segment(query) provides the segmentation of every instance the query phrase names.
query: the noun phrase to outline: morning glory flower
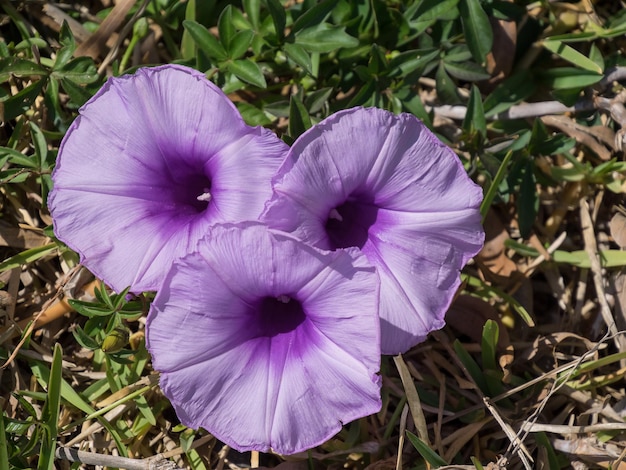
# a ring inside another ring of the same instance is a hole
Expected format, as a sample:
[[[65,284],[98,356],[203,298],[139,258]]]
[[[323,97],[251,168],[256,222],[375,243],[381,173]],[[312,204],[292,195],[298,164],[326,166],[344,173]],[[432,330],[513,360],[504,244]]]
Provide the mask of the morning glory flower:
[[[417,118],[408,114],[395,115],[380,109],[355,108],[338,112],[314,126],[296,140],[273,182],[274,194],[261,218],[271,227],[292,233],[302,240],[325,250],[358,246],[378,271],[381,282],[380,306],[382,354],[398,354],[424,340],[430,331],[443,327],[445,313],[460,283],[459,272],[469,259],[479,251],[484,240],[479,209],[482,198],[481,188],[472,182],[454,152],[437,139]]]
[[[49,200],[56,236],[79,254],[83,264],[118,292],[130,285],[133,292],[157,289],[173,260],[189,252],[214,223],[257,220],[271,192],[270,179],[282,161],[288,147],[268,129],[247,126],[231,101],[200,72],[178,65],[139,69],[135,74],[109,79],[100,91],[81,108],[79,117],[74,121],[61,144],[56,168],[52,176],[54,184]]]
[[[187,255],[175,262],[151,306],[146,325],[147,343],[155,369],[161,372],[160,385],[182,423],[194,429],[202,427],[235,449],[292,454],[321,444],[338,432],[343,423],[378,412],[381,406],[379,366],[380,362],[378,304],[378,275],[357,249],[324,251],[313,248],[287,234],[269,230],[263,224],[247,224],[215,226],[199,244],[197,252]]]

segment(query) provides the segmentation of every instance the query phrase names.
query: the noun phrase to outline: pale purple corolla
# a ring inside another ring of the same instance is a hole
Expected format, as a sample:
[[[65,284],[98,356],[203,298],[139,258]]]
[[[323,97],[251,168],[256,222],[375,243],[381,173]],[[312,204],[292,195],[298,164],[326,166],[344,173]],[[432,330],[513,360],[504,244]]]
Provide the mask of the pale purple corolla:
[[[79,254],[83,264],[118,292],[129,286],[133,292],[157,289],[173,260],[189,252],[213,224],[257,219],[271,193],[270,179],[282,161],[288,148],[277,136],[264,128],[247,126],[230,100],[200,72],[178,65],[139,69],[135,74],[109,79],[99,92],[81,108],[79,116],[70,127],[60,147],[57,165],[52,177],[54,184],[49,201],[56,236]]]
[[[378,271],[381,282],[380,308],[382,352],[389,355],[403,352],[425,339],[429,332],[443,327],[445,313],[460,283],[460,270],[481,248],[484,238],[479,209],[482,199],[482,189],[471,181],[457,156],[416,118],[408,114],[397,115],[375,108],[354,108],[338,112],[314,126],[296,140],[273,182],[274,195],[267,205],[262,220],[272,227],[292,233],[300,239],[324,250],[358,246]]]
[[[193,428],[204,428],[224,442],[240,451],[253,450],[291,454],[322,444],[341,429],[342,424],[377,412],[381,408],[379,367],[380,355],[378,305],[379,283],[375,270],[357,249],[325,251],[310,247],[288,234],[270,230],[259,224],[214,226],[198,246],[198,251],[175,262],[151,306],[146,325],[147,343],[156,370],[160,371],[160,385],[183,424]]]

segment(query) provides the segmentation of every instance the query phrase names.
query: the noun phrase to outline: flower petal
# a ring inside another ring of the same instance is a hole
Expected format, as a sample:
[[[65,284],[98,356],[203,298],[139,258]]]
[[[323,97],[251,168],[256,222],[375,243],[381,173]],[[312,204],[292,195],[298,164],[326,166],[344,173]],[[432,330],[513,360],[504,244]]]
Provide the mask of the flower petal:
[[[182,66],[169,65],[141,69],[134,75],[113,78],[83,107],[63,140],[53,177],[54,185],[49,200],[57,237],[80,254],[82,263],[118,292],[128,286],[135,292],[156,289],[174,259],[190,251],[212,224],[257,219],[271,191],[269,180],[283,160],[288,147],[268,130],[247,126],[234,106],[221,91],[199,72]]]
[[[424,339],[429,332],[443,326],[443,317],[459,283],[459,273],[466,262],[480,250],[484,239],[479,209],[482,198],[482,189],[471,181],[454,152],[443,144],[416,117],[406,114],[396,115],[376,108],[355,108],[336,113],[304,133],[294,144],[273,182],[274,193],[260,218],[273,228],[291,232],[296,236],[325,250],[353,246],[361,248],[370,262],[380,270],[381,282],[382,352],[387,355],[403,352]]]
[[[268,230],[265,226],[249,223],[215,227],[199,245],[197,254],[190,254],[174,264],[152,305],[147,324],[147,343],[155,368],[161,372],[161,386],[183,423],[193,428],[203,427],[237,450],[275,451],[286,454],[296,453],[322,443],[340,430],[343,423],[377,412],[380,408],[380,377],[376,374],[380,365],[378,305],[378,277],[363,255],[354,250],[324,252],[311,248],[289,235]],[[274,296],[288,296],[300,304],[304,315],[302,321],[285,328],[278,323],[279,310],[261,311],[259,302]]]

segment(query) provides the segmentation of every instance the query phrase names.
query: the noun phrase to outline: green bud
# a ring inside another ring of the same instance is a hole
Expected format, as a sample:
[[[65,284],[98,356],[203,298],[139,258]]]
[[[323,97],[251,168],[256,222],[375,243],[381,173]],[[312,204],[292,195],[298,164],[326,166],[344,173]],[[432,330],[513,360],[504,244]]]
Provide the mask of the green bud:
[[[101,345],[101,350],[106,353],[114,353],[119,351],[125,347],[128,343],[129,339],[129,331],[126,327],[122,326],[117,326],[112,332],[107,335]]]
[[[147,19],[144,17],[140,17],[135,23],[133,27],[133,35],[139,38],[143,38],[144,37],[148,34],[149,28]]]

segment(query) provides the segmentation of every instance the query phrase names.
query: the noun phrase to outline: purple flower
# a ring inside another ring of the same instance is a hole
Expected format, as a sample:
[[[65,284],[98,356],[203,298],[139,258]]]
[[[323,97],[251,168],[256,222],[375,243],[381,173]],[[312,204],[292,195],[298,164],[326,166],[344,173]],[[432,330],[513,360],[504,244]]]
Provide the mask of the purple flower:
[[[322,251],[311,247],[287,234],[269,230],[262,224],[215,226],[198,247],[198,251],[175,262],[153,302],[147,321],[147,343],[155,369],[161,371],[160,384],[182,423],[193,428],[202,427],[239,451],[254,450],[292,454],[320,444],[339,431],[343,423],[377,412],[380,408],[380,376],[379,322],[377,314],[379,280],[374,269],[357,250]]]
[[[472,182],[453,151],[440,142],[419,120],[408,114],[397,115],[378,109],[355,108],[336,113],[304,133],[294,144],[273,182],[274,195],[261,218],[272,227],[292,233],[297,237],[322,249],[359,247],[379,272],[381,283],[380,309],[382,352],[387,355],[403,352],[423,340],[430,331],[443,327],[445,313],[460,283],[459,272],[468,260],[480,250],[484,239],[479,208],[482,198],[482,189]]]
[[[182,66],[170,65],[141,69],[134,75],[112,78],[80,111],[80,115],[71,126],[61,145],[56,169],[53,174],[54,187],[49,200],[57,237],[80,254],[82,263],[118,292],[130,285],[133,292],[157,289],[173,260],[189,252],[214,223],[257,220],[271,192],[270,179],[282,161],[288,147],[267,129],[246,126],[235,107],[222,92],[199,72]]]

